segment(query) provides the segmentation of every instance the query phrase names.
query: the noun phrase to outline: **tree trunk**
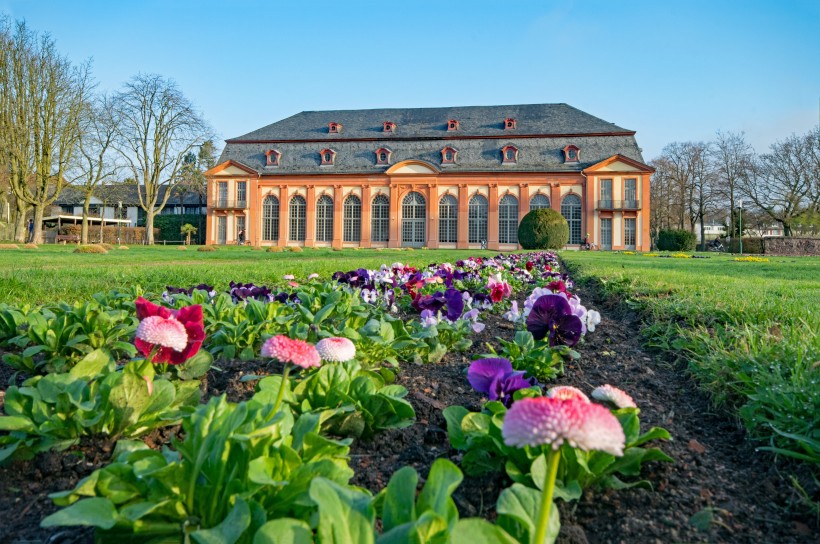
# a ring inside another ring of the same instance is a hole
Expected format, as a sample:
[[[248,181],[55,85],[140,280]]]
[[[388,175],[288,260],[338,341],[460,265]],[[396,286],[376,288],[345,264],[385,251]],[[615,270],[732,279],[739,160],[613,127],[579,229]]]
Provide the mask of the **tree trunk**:
[[[43,239],[42,222],[44,211],[44,207],[41,205],[33,205],[34,224],[33,235],[31,242],[37,244],[43,244]]]
[[[28,232],[26,217],[27,206],[22,200],[18,199],[16,202],[16,210],[15,233],[14,238],[16,242],[21,243],[27,242]]]
[[[784,232],[784,236],[787,237],[791,237],[792,235],[792,231],[790,222],[785,222],[785,221],[781,224],[783,224]]]
[[[83,244],[88,244],[89,230],[89,223],[88,223],[90,203],[92,196],[90,192],[86,196],[83,205],[83,213],[81,231],[81,240]]]
[[[146,242],[149,246],[154,244],[154,235],[153,231],[154,219],[155,212],[152,206],[151,208],[146,210]]]

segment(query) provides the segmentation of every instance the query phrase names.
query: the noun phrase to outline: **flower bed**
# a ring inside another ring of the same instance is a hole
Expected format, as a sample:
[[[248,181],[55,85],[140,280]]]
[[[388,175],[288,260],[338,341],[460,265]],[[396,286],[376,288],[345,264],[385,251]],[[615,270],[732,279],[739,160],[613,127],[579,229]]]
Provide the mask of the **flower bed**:
[[[217,293],[209,286],[166,290],[161,306],[120,293],[99,296],[91,306],[0,310],[11,366],[33,375],[21,389],[32,388],[52,376],[94,374],[97,366],[116,376],[129,377],[129,398],[137,405],[155,406],[132,416],[130,438],[145,436],[157,421],[183,425],[183,436],[170,444],[163,439],[123,440],[102,461],[117,461],[52,497],[63,509],[45,519],[44,526],[94,525],[101,540],[119,540],[135,532],[151,530],[153,535],[190,533],[193,541],[261,541],[287,531],[323,542],[364,542],[376,539],[375,527],[395,538],[434,527],[442,541],[456,534],[489,542],[518,542],[557,537],[560,519],[552,497],[568,503],[599,489],[652,485],[641,472],[641,461],[670,461],[659,449],[642,449],[644,441],[669,437],[661,428],[641,434],[637,408],[627,393],[608,385],[598,391],[602,404],[576,391],[549,389],[545,383],[585,364],[577,349],[601,322],[601,315],[584,307],[552,253],[437,264],[420,271],[397,263],[379,269],[338,272],[331,281],[285,277],[279,288],[233,283],[228,293]],[[492,523],[455,491],[464,473],[494,481]],[[207,403],[185,402],[165,416],[157,396],[204,376]],[[122,436],[91,425],[51,442],[52,428],[38,428],[38,451],[82,446],[83,436]],[[12,459],[33,432],[22,420],[11,421],[7,393],[6,418],[0,418],[7,458]],[[75,340],[89,313],[107,324],[102,335]],[[417,471],[395,465],[413,464],[412,451],[419,453],[427,481],[416,499]],[[460,352],[480,359],[478,348],[491,350],[495,363],[476,362],[466,377],[461,372],[468,362]],[[507,409],[543,418],[543,426],[529,427],[527,418],[504,422]],[[410,383],[426,371],[446,373],[446,382]],[[366,460],[386,447],[398,452],[396,461]],[[471,401],[458,411],[452,395]],[[535,402],[547,411],[517,409]],[[431,461],[443,453],[458,462]],[[350,482],[364,484],[371,492],[350,488]],[[114,370],[109,352],[125,365]],[[127,341],[133,333],[141,358]],[[223,369],[208,368],[212,354]],[[493,341],[495,333],[512,339]],[[151,448],[170,446],[163,454]]]

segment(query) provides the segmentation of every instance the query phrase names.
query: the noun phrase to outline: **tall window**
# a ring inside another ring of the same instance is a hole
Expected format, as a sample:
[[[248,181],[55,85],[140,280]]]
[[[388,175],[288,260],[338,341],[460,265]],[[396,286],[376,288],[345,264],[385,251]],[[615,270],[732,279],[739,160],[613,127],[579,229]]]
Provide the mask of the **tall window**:
[[[236,230],[235,241],[243,243],[247,240],[246,225],[246,218],[243,216],[236,216]],[[241,237],[239,236],[241,231]]]
[[[316,241],[323,242],[331,242],[333,238],[333,200],[327,195],[323,195],[317,200],[316,211]]]
[[[604,250],[612,250],[612,218],[601,218],[600,222],[601,228],[601,237],[600,248]]]
[[[227,243],[227,216],[217,216],[217,243],[223,245]]]
[[[513,195],[506,195],[499,201],[499,242],[503,244],[518,244],[517,234],[518,226],[518,201]]]
[[[263,215],[262,238],[266,241],[278,241],[279,237],[279,217],[280,207],[278,198],[272,195],[268,195],[263,202]]]
[[[550,202],[549,198],[545,195],[540,193],[533,196],[530,200],[530,211],[538,209],[550,208]]]
[[[457,243],[457,222],[458,206],[457,199],[451,195],[445,195],[440,199],[439,206],[439,243]]]
[[[246,208],[247,192],[247,182],[243,181],[239,181],[236,188],[237,190],[237,208]]]
[[[571,194],[564,197],[561,206],[561,213],[567,221],[569,228],[569,244],[582,244],[581,221],[581,203],[580,198],[576,195]]]
[[[488,202],[486,198],[481,195],[475,195],[470,199],[468,207],[468,243],[481,243],[487,240],[488,210]]]
[[[343,211],[343,233],[345,242],[360,242],[361,238],[361,201],[356,195],[350,195],[344,200]]]
[[[605,209],[609,209],[613,207],[612,183],[612,179],[601,179],[601,202],[599,207]]]
[[[625,207],[630,208],[637,208],[637,180],[633,178],[625,179],[625,193],[624,197],[625,203]]]
[[[290,212],[289,239],[292,241],[304,241],[306,236],[306,201],[302,196],[296,195],[290,200]]]
[[[626,249],[634,250],[636,245],[636,218],[624,218],[624,245]]]
[[[227,182],[218,182],[217,207],[223,208],[227,206],[227,199],[228,191]]]
[[[387,242],[389,235],[389,199],[384,195],[378,195],[372,200],[371,209],[371,242]]]

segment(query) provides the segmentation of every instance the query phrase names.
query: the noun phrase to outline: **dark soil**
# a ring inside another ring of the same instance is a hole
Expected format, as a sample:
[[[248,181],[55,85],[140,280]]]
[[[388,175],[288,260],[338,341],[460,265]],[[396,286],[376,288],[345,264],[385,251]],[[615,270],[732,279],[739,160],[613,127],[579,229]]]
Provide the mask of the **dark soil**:
[[[591,290],[579,292],[586,305],[601,310],[603,321],[578,349],[582,356],[556,384],[574,385],[588,393],[595,387],[609,382],[631,394],[641,409],[642,427],[661,426],[669,429],[674,441],[655,444],[675,459],[675,463],[649,463],[641,476],[653,484],[655,490],[589,491],[577,503],[561,504],[561,544],[608,543],[732,542],[793,544],[819,542],[817,519],[803,514],[786,476],[805,467],[774,466],[770,455],[756,452],[734,421],[713,409],[707,396],[674,364],[661,355],[645,352],[639,341],[640,318],[615,300],[604,300]],[[379,492],[398,468],[412,465],[424,478],[435,458],[446,457],[458,463],[461,454],[449,446],[442,409],[454,403],[478,411],[483,400],[466,382],[466,369],[473,356],[487,351],[485,342],[495,343],[495,337],[512,338],[512,326],[496,316],[485,316],[486,330],[475,338],[469,354],[448,354],[441,363],[428,365],[404,364],[398,371],[397,383],[406,387],[417,414],[417,423],[405,429],[385,432],[366,442],[355,442],[351,449],[351,466],[357,471],[352,483]],[[55,510],[46,494],[73,487],[80,479],[110,460],[111,444],[88,441],[65,452],[42,454],[32,461],[15,463],[0,469],[0,510],[6,513],[0,527],[0,543],[25,542],[62,543],[91,542],[91,531],[70,528],[47,530],[38,528],[41,519]],[[282,369],[263,362],[218,362],[203,382],[205,397],[225,393],[230,401],[247,400],[253,393],[255,381],[241,381],[242,376],[278,373]],[[510,483],[504,474],[476,478],[466,477],[454,496],[462,517],[478,516],[494,519],[494,505],[500,491]],[[179,427],[153,433],[144,439],[148,445],[157,449],[179,434]],[[689,520],[696,515],[713,518],[708,527],[698,528]]]

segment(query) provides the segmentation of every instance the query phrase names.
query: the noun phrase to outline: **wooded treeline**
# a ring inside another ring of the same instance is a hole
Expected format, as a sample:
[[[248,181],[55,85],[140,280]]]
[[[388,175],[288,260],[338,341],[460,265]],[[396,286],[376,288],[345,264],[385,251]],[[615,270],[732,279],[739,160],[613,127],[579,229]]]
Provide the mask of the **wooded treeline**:
[[[213,165],[215,155],[211,128],[174,81],[156,74],[137,74],[113,94],[98,91],[92,76],[90,61],[76,66],[59,53],[51,36],[31,31],[24,22],[0,18],[0,185],[3,189],[0,204],[5,221],[12,223],[13,238],[19,242],[42,242],[42,218],[66,186],[72,186],[84,195],[82,240],[87,241],[90,202],[99,186],[127,182],[136,186],[140,209],[145,211],[148,243],[153,243],[153,219],[180,190],[205,193],[204,171]],[[33,231],[30,236],[26,223],[33,218]]]

